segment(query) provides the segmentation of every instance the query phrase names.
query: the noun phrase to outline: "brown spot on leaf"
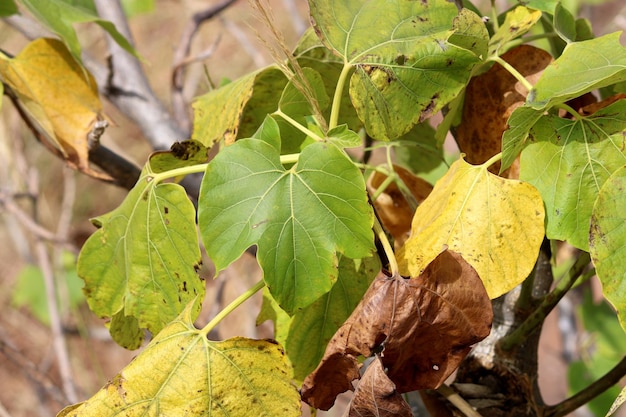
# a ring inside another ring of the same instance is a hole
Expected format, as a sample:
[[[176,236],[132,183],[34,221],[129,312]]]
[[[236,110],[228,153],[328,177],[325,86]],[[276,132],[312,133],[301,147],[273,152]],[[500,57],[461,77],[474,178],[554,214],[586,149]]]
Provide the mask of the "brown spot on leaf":
[[[431,98],[430,102],[426,105],[423,111],[421,112],[419,121],[420,123],[432,116],[433,111],[436,106],[436,102],[439,97],[439,93],[435,93]]]

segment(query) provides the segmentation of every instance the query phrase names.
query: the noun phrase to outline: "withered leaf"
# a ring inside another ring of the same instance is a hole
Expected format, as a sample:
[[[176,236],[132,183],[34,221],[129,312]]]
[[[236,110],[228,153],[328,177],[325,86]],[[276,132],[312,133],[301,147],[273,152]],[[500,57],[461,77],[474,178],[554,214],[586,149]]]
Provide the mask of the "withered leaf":
[[[395,383],[399,393],[438,387],[458,366],[473,345],[489,334],[493,315],[490,302],[484,287],[475,270],[457,253],[445,250],[430,263],[419,277],[408,279],[397,276],[390,277],[382,273],[377,276],[353,313],[332,338],[318,367],[304,381],[301,392],[303,400],[315,408],[326,410],[332,406],[338,394],[352,388],[352,381],[358,377],[358,356],[362,355],[368,357],[379,352],[384,367],[390,380]]]
[[[465,97],[462,122],[457,128],[457,139],[460,150],[466,154],[465,160],[472,164],[482,164],[490,158],[501,151],[501,140],[503,132],[507,129],[507,121],[512,112],[524,103],[528,92],[517,79],[499,64],[495,64],[485,73],[473,78],[468,85]],[[543,50],[529,45],[522,45],[502,55],[502,59],[511,65],[533,85],[542,73],[544,68],[553,60],[550,54]],[[501,175],[509,178],[517,178],[519,173],[519,163],[515,163],[508,174]],[[498,173],[501,164],[497,163],[489,170],[494,173]]]
[[[385,372],[380,358],[376,357],[366,370],[356,390],[348,411],[348,417],[397,417],[412,417],[413,415],[411,408],[396,389],[395,385],[388,377]]]
[[[409,237],[411,230],[411,226],[415,208],[411,206],[395,182],[391,182],[373,203],[383,225],[389,232],[394,239],[394,243],[396,247],[400,247]],[[421,204],[431,192],[433,187],[429,183],[413,174],[409,171],[399,166],[394,165],[394,170],[411,193],[417,204]],[[388,177],[382,173],[374,171],[367,181],[367,187],[371,194],[375,193]]]

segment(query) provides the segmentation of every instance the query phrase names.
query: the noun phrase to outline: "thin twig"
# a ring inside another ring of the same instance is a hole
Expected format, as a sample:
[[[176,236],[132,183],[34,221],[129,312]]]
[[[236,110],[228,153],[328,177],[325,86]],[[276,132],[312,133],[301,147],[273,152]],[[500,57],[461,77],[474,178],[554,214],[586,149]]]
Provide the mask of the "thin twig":
[[[457,408],[467,417],[481,417],[481,415],[455,391],[447,385],[443,384],[436,390],[441,394]]]
[[[626,357],[625,357],[606,374],[583,390],[558,404],[545,407],[543,417],[559,417],[567,415],[571,413],[578,408],[589,402],[594,398],[601,394],[611,387],[619,382],[622,377],[626,374]]]
[[[189,54],[193,38],[202,24],[211,19],[236,2],[236,0],[224,0],[221,3],[214,5],[207,9],[194,14],[182,33],[181,38],[175,51],[174,52],[172,66],[172,85],[171,90],[172,108],[175,119],[182,128],[188,131],[192,129],[189,113],[189,104],[183,95],[184,79],[184,64],[189,61]]]
[[[66,243],[65,241],[59,240],[58,236],[53,232],[47,229],[36,222],[29,216],[16,204],[11,196],[1,191],[0,192],[0,205],[17,220],[31,233],[39,239],[46,240],[55,243]]]

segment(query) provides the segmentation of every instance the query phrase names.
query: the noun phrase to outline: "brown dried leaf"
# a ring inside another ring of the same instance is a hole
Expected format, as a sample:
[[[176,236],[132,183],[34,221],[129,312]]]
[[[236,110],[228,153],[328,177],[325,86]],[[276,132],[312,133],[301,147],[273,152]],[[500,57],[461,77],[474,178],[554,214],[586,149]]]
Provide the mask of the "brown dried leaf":
[[[380,358],[376,357],[366,370],[356,390],[348,411],[348,417],[390,417],[394,416],[405,417],[412,417],[413,415],[411,408],[396,389],[395,385],[388,377],[385,372]]]
[[[457,129],[457,140],[460,150],[466,154],[465,160],[472,164],[482,164],[490,158],[501,151],[501,140],[503,132],[507,129],[507,121],[511,113],[525,102],[528,91],[505,69],[500,64],[494,64],[487,72],[473,78],[467,87],[464,104],[462,122]],[[543,50],[529,45],[522,45],[509,51],[501,56],[504,60],[515,68],[532,84],[536,82],[544,69],[552,60],[550,54]],[[502,174],[503,177],[518,178],[519,168],[519,163],[517,160],[510,169]],[[489,169],[496,174],[500,171],[500,163],[496,163]]]
[[[358,355],[368,356],[381,351],[381,359],[389,377],[396,385],[399,393],[439,386],[458,366],[473,345],[488,335],[493,315],[489,299],[482,283],[474,269],[457,253],[446,250],[436,257],[417,278],[405,279],[399,276],[390,277],[380,272],[353,313],[330,341],[320,365],[305,380],[302,387],[302,399],[313,407],[325,410],[330,408],[338,394],[352,388],[352,381],[358,377]]]
[[[411,231],[411,227],[414,211],[409,204],[395,182],[391,182],[373,203],[381,221],[386,230],[393,236],[396,247],[402,246],[409,236]],[[430,193],[433,187],[426,181],[414,175],[409,171],[399,166],[394,165],[394,169],[411,193],[419,205]],[[373,195],[387,178],[387,176],[375,170],[369,178],[367,183],[368,191]]]

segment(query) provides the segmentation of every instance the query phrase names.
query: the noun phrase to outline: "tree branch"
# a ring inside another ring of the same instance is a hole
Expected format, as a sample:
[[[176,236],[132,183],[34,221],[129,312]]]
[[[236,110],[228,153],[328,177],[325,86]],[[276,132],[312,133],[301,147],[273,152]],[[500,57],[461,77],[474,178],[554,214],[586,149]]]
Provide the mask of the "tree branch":
[[[623,376],[626,375],[626,356],[621,361],[606,374],[596,381],[580,392],[558,404],[545,407],[543,417],[559,417],[567,415],[583,405],[586,404],[596,397],[601,394],[614,385],[618,383]]]
[[[92,72],[104,94],[118,109],[138,125],[154,149],[169,149],[172,143],[189,138],[189,133],[179,126],[164,107],[160,100],[156,98],[138,59],[121,48],[107,33],[106,35],[110,56],[110,67],[108,71],[104,70],[101,66],[94,66],[92,60],[85,60],[86,67]],[[94,2],[100,16],[104,19],[111,21],[122,34],[133,44],[128,24],[119,0],[95,0]]]
[[[189,132],[192,128],[189,113],[189,104],[185,99],[183,95],[184,77],[184,70],[185,64],[190,61],[188,57],[191,47],[191,43],[194,36],[201,25],[205,22],[211,19],[236,2],[238,0],[223,0],[222,2],[212,6],[207,9],[194,14],[182,33],[178,46],[174,53],[172,67],[172,85],[171,90],[172,108],[175,118],[179,125]]]

